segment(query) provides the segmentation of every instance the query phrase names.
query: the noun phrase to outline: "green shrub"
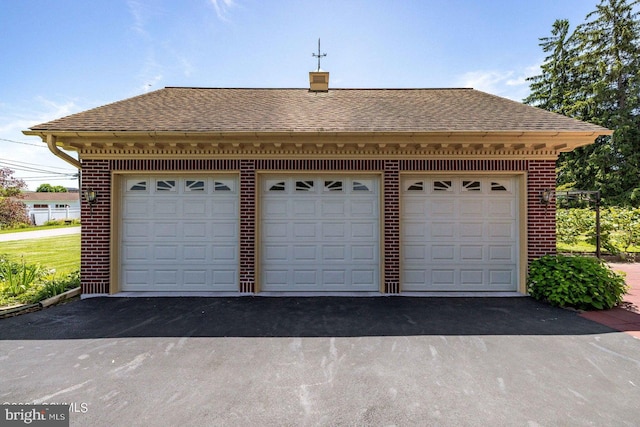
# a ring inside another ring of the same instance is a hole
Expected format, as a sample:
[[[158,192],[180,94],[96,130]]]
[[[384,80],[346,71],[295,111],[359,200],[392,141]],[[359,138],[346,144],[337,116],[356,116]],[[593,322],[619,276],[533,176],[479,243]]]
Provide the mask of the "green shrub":
[[[39,285],[33,297],[33,301],[40,301],[57,295],[80,286],[80,272],[77,270],[59,278],[53,277],[47,280],[40,286]]]
[[[17,296],[27,291],[32,284],[46,275],[47,271],[36,264],[27,264],[23,261],[19,263],[11,260],[5,257],[0,257],[0,281],[3,285],[3,292],[11,296]]]
[[[596,258],[583,257],[555,256],[547,255],[535,260],[530,264],[527,284],[530,295],[537,300],[545,301],[554,306],[569,307],[583,310],[612,308],[622,301],[623,296],[628,289],[623,276],[614,272],[602,261]]]

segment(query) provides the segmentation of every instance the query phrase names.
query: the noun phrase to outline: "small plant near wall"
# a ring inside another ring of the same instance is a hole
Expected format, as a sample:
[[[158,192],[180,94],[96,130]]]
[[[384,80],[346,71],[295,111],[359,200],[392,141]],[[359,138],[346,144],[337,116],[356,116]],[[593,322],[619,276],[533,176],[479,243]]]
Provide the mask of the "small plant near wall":
[[[530,295],[535,299],[547,302],[553,306],[570,307],[581,310],[606,309],[612,308],[621,302],[624,295],[628,290],[623,276],[613,271],[602,261],[596,258],[576,256],[555,256],[547,255],[535,260],[530,264],[527,284]]]

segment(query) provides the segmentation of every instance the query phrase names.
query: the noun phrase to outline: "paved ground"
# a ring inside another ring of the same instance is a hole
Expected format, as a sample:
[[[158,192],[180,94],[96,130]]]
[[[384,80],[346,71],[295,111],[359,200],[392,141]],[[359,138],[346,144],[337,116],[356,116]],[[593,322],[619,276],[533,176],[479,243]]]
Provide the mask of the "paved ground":
[[[71,425],[187,425],[276,426],[338,425],[547,426],[566,425],[620,426],[640,423],[640,340],[584,318],[572,311],[552,308],[528,298],[420,298],[398,297],[356,298],[241,298],[97,298],[87,299],[0,321],[0,402],[72,403]]]
[[[12,233],[0,234],[0,242],[6,241],[10,241],[32,239],[36,238],[49,237],[72,234],[78,234],[81,230],[80,225],[75,227],[69,227],[52,229],[42,230],[27,231]]]
[[[640,263],[609,263],[610,267],[615,271],[624,272],[626,275],[626,282],[630,286],[630,290],[624,299],[623,304],[610,310],[586,312],[582,314],[583,317],[601,323],[619,331],[623,331],[637,338],[640,338]]]

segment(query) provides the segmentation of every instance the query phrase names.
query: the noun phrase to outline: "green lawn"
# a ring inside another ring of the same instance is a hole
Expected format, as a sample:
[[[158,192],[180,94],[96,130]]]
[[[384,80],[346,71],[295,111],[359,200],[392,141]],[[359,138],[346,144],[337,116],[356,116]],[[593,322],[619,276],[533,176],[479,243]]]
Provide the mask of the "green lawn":
[[[23,228],[18,228],[0,229],[0,234],[8,234],[24,232],[36,231],[61,228],[75,227],[80,225],[75,224],[73,225],[51,225],[27,227]]]
[[[80,234],[42,238],[3,242],[0,243],[0,254],[6,254],[12,259],[18,261],[22,259],[28,264],[37,264],[50,269],[55,269],[57,274],[64,274],[69,273],[80,268]]]

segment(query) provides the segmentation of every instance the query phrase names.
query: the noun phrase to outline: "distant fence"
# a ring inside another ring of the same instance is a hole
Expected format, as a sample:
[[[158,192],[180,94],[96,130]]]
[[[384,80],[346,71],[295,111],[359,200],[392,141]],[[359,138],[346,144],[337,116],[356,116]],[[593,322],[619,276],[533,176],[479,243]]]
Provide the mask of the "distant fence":
[[[38,225],[44,225],[47,221],[58,220],[71,220],[80,218],[80,208],[68,208],[33,208],[29,209],[29,216],[33,224]]]

